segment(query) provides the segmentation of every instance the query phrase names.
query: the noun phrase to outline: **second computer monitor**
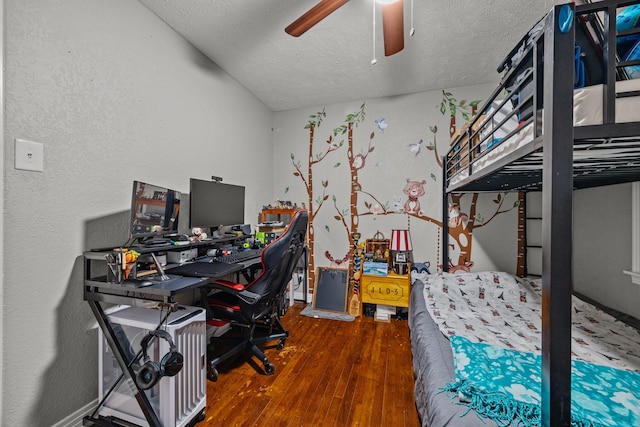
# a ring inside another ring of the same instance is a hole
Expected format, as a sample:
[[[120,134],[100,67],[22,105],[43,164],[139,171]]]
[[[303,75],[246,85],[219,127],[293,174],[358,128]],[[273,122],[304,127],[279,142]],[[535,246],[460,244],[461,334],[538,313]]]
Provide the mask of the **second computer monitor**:
[[[131,209],[130,237],[134,239],[140,239],[154,237],[160,237],[171,234],[175,234],[178,229],[178,221],[180,205],[181,193],[167,188],[138,181],[134,181]]]
[[[244,224],[245,187],[236,185],[226,184],[214,181],[209,181],[190,178],[190,228],[198,227],[205,228],[209,228],[213,231],[221,226],[231,225]]]

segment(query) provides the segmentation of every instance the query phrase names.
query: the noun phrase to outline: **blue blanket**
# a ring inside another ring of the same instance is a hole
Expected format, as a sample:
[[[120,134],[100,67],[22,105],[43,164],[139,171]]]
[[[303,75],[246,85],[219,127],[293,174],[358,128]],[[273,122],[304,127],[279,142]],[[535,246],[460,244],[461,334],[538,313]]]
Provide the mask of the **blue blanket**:
[[[541,380],[541,359],[539,355],[499,348],[491,345],[473,342],[463,337],[455,335],[450,337],[453,352],[456,380],[443,388],[452,399],[458,399],[459,403],[466,405],[480,417],[492,419],[500,426],[540,426]],[[640,426],[640,373],[628,371],[572,360],[572,426]]]

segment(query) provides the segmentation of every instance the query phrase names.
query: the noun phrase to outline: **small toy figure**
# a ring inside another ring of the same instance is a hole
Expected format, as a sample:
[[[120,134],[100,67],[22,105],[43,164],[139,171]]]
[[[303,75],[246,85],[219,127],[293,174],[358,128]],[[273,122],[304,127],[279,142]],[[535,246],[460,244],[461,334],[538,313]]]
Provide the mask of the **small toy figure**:
[[[429,269],[430,265],[430,264],[429,260],[424,263],[419,263],[419,262],[411,264],[411,272],[414,273],[422,273],[431,274]]]
[[[203,228],[196,227],[192,229],[192,236],[190,237],[190,241],[195,242],[199,242],[207,238],[207,234],[201,229]]]

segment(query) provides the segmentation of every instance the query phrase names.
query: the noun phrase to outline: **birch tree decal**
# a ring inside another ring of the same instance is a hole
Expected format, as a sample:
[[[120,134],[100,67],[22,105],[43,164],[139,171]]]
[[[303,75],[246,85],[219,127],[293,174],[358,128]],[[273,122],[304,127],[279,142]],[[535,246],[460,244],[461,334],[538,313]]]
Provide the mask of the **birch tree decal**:
[[[340,223],[348,241],[348,246],[346,246],[346,252],[343,258],[345,259],[351,256],[350,250],[354,245],[353,235],[358,233],[359,220],[360,214],[358,210],[358,200],[359,194],[362,188],[359,182],[358,172],[365,167],[368,155],[374,151],[374,147],[372,143],[375,133],[371,132],[367,146],[356,155],[354,151],[354,140],[353,131],[360,123],[364,122],[366,116],[363,103],[358,111],[347,115],[344,124],[334,130],[334,134],[346,135],[347,143],[347,161],[350,168],[350,197],[348,209],[340,209],[338,199],[334,194],[333,199],[333,205],[336,212],[334,219]],[[328,259],[335,258],[329,253],[325,253]]]
[[[326,139],[324,149],[314,154],[314,145],[316,128],[320,127],[326,115],[324,107],[323,110],[312,115],[305,127],[309,133],[308,160],[306,170],[304,174],[302,164],[291,152],[291,161],[294,168],[293,175],[299,178],[302,182],[306,190],[309,216],[308,236],[309,254],[309,290],[314,289],[315,277],[315,265],[314,261],[315,245],[315,235],[314,220],[324,203],[329,197],[327,193],[327,188],[329,184],[328,180],[321,180],[321,195],[315,195],[314,190],[313,169],[315,165],[325,160],[330,153],[338,149],[343,145],[343,140],[336,144],[335,139],[340,132],[340,128],[334,129],[332,134]],[[339,163],[334,166],[339,166]]]

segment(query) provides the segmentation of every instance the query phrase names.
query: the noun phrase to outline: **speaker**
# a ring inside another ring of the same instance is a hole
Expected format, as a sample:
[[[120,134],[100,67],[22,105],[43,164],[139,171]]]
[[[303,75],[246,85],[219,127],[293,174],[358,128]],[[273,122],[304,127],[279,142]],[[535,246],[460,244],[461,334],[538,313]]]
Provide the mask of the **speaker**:
[[[136,382],[143,391],[151,388],[164,376],[174,376],[178,374],[184,365],[184,359],[182,354],[176,350],[176,347],[169,333],[163,330],[152,330],[142,339],[141,344],[144,364],[140,368],[136,374]],[[170,347],[169,352],[162,357],[159,363],[151,360],[146,352],[151,340],[156,337],[161,338],[167,341]]]

